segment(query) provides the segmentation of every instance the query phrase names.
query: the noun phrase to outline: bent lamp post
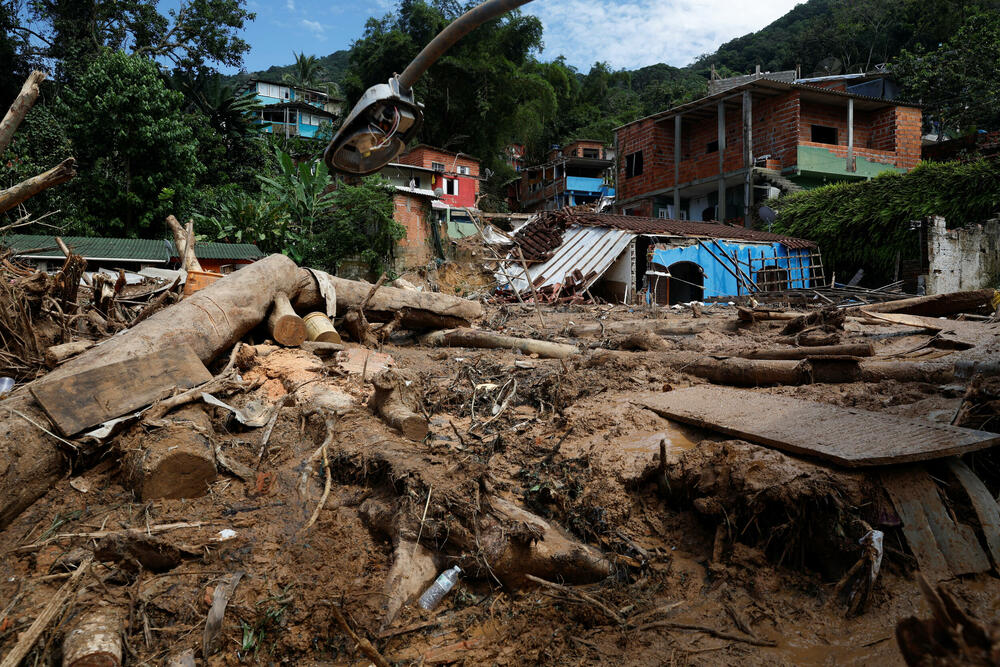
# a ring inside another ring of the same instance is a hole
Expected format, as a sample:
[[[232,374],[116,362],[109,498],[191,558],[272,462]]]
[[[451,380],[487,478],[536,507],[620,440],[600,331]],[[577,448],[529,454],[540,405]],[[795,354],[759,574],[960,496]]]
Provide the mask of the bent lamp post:
[[[488,0],[452,22],[420,52],[401,74],[390,79],[387,84],[378,84],[368,89],[354,107],[324,152],[324,160],[331,170],[349,174],[364,175],[376,172],[396,157],[415,135],[421,124],[423,116],[421,106],[414,100],[412,85],[449,48],[479,25],[526,3],[531,0]]]

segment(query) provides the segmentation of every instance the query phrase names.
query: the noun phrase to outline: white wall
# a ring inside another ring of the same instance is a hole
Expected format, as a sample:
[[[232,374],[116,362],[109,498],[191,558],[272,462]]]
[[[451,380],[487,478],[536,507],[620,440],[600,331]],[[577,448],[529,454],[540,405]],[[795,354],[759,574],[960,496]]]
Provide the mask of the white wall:
[[[948,230],[945,219],[939,216],[932,216],[928,223],[928,239],[929,273],[927,283],[927,294],[937,294],[999,286],[997,282],[1000,277],[1000,219],[991,220],[984,223]]]

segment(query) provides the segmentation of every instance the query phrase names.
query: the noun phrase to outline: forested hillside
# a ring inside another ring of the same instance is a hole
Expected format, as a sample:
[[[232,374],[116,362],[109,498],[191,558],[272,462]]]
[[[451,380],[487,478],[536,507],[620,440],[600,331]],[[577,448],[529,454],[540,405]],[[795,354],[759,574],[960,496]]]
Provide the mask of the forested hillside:
[[[70,182],[31,200],[31,209],[5,213],[6,219],[59,211],[47,220],[71,232],[139,236],[162,233],[163,215],[201,216],[215,238],[253,239],[270,248],[299,252],[315,245],[297,230],[315,228],[318,202],[279,202],[283,179],[293,188],[305,177],[285,172],[281,154],[317,155],[317,145],[276,142],[251,121],[260,115],[252,100],[237,95],[237,79],[218,73],[239,68],[251,46],[241,38],[243,25],[255,19],[244,0],[196,1],[183,13],[163,11],[155,0],[108,0],[98,3],[0,1],[0,106],[7,107],[32,67],[49,70],[41,97],[0,162],[0,182],[5,188],[74,155],[80,174]],[[616,126],[704,95],[712,66],[722,75],[801,67],[804,74],[856,71],[887,63],[901,81],[905,97],[924,103],[924,120],[947,135],[1000,126],[1000,0],[810,0],[760,31],[732,41],[684,68],[660,64],[633,70],[614,70],[599,60],[582,72],[561,59],[542,61],[543,26],[537,18],[517,11],[481,26],[445,54],[415,86],[427,117],[417,140],[480,157],[488,173],[486,206],[501,206],[506,183],[517,176],[504,162],[504,148],[513,142],[526,145],[529,160],[541,159],[549,147],[578,137],[611,141]],[[267,77],[331,90],[353,102],[369,86],[399,72],[426,43],[462,11],[456,2],[402,0],[391,14],[371,19],[350,48],[321,57],[298,53],[293,64],[266,69]],[[325,246],[345,248],[359,241],[357,236]]]

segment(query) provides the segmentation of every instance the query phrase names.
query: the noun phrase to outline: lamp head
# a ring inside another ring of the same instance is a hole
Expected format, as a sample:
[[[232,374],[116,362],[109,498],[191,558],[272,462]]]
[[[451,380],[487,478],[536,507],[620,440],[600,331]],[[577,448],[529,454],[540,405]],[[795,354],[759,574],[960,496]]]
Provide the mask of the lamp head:
[[[402,91],[397,80],[393,78],[386,84],[378,84],[368,89],[354,107],[324,152],[324,160],[331,170],[349,174],[366,175],[376,172],[394,159],[415,135],[422,121],[421,106],[414,101],[412,91]]]

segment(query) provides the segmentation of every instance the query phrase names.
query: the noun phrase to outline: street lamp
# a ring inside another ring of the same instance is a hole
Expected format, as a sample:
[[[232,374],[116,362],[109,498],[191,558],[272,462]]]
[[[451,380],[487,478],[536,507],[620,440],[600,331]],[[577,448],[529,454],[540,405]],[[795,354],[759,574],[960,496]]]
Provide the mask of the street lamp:
[[[377,84],[368,89],[351,111],[324,153],[324,159],[330,169],[344,173],[362,175],[374,173],[393,160],[415,135],[422,122],[422,106],[414,100],[412,85],[449,48],[479,25],[526,3],[531,0],[488,0],[452,22],[420,52],[401,74],[390,79],[387,84]]]

